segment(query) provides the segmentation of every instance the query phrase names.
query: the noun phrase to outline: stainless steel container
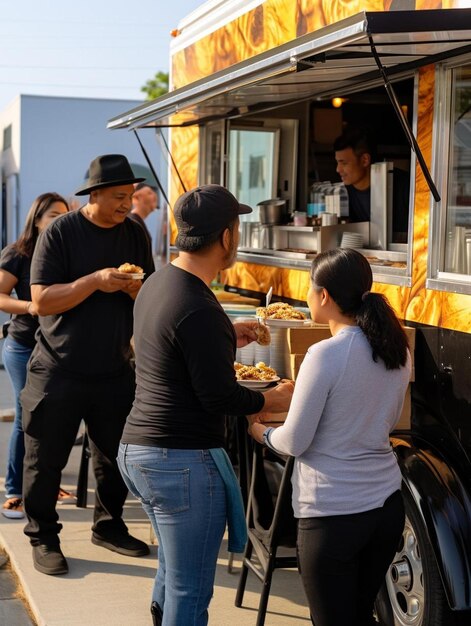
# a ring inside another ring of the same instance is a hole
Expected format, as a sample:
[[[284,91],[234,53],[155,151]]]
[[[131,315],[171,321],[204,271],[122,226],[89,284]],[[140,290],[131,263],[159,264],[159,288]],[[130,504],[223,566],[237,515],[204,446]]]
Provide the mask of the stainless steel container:
[[[338,216],[332,213],[324,212],[322,213],[321,214],[321,225],[324,226],[334,225],[338,223]]]
[[[266,225],[279,225],[284,224],[288,221],[287,205],[286,200],[280,199],[271,199],[258,203],[260,216],[260,223]]]
[[[248,248],[252,247],[253,239],[253,234],[256,229],[259,229],[259,224],[254,222],[240,222],[240,239],[239,246],[241,247]]]
[[[260,248],[267,249],[275,249],[275,238],[274,227],[270,225],[261,225],[260,230]]]

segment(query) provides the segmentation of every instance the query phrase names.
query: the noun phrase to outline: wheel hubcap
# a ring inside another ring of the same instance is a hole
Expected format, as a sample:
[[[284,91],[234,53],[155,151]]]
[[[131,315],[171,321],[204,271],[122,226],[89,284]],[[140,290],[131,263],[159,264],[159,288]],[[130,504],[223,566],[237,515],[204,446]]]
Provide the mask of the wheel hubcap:
[[[406,518],[401,547],[397,553],[386,577],[386,583],[395,620],[396,626],[419,626],[423,623],[424,607],[423,569],[420,551],[415,532],[408,518]]]

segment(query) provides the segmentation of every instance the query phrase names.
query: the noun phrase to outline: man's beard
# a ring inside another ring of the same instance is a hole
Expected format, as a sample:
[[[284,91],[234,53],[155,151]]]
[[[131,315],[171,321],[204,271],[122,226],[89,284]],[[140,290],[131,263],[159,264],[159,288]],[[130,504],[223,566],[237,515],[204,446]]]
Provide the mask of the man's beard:
[[[237,247],[235,244],[235,240],[231,231],[230,236],[230,247],[223,259],[224,266],[223,266],[222,270],[228,269],[235,263],[237,255]]]

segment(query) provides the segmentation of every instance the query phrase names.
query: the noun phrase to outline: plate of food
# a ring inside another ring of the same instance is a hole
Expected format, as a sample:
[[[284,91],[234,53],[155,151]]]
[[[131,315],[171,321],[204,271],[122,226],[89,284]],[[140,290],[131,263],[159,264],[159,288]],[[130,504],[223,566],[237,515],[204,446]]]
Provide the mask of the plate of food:
[[[268,381],[262,381],[246,379],[244,380],[238,380],[238,383],[242,386],[252,389],[262,389],[268,387],[271,383],[279,381],[281,377],[275,377]]]
[[[264,319],[264,323],[269,327],[277,328],[287,328],[305,326],[310,326],[312,321],[305,319],[304,320],[288,319],[284,320],[280,319]]]
[[[122,273],[126,273],[131,279],[141,280],[144,278],[145,274],[140,266],[126,262],[118,267],[118,271]]]
[[[256,311],[257,317],[265,324],[270,327],[289,327],[302,326],[310,323],[310,320],[307,319],[306,314],[287,303],[281,302],[275,302],[266,307],[258,307]]]
[[[234,365],[237,382],[243,386],[254,389],[259,389],[267,387],[272,383],[280,380],[280,377],[276,375],[276,371],[268,366],[264,363],[260,362],[255,365],[246,365],[236,362]]]

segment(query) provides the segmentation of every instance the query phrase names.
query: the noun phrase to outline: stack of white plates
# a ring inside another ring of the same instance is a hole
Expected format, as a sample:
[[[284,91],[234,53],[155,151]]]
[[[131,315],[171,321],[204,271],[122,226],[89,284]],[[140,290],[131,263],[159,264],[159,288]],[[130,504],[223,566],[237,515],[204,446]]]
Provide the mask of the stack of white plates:
[[[236,361],[241,363],[245,365],[253,365],[255,360],[255,349],[256,343],[252,342],[246,346],[242,348],[238,348],[236,352]]]
[[[272,367],[280,378],[285,378],[290,377],[291,366],[290,365],[290,356],[287,338],[288,331],[287,328],[273,327],[269,329],[271,334],[270,355],[270,367]]]
[[[340,247],[343,248],[363,248],[364,242],[363,235],[359,233],[347,232],[343,232]]]
[[[270,345],[261,345],[255,342],[254,343],[255,347],[254,360],[254,364],[259,362],[263,362],[267,365],[271,364],[270,363]]]

